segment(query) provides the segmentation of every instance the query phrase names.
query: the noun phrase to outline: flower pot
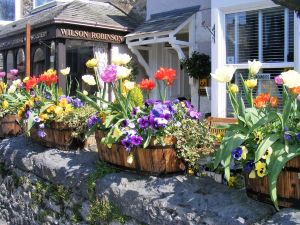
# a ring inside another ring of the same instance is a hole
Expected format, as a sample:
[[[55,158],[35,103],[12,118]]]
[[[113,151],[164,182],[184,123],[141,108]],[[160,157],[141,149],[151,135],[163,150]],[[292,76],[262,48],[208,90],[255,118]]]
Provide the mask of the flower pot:
[[[22,130],[18,122],[18,116],[16,115],[6,115],[6,116],[0,119],[0,138],[4,138],[10,136],[15,136],[21,133],[22,131]]]
[[[107,133],[102,131],[96,131],[96,138],[99,156],[100,160],[107,162],[116,166],[138,172],[139,173],[156,175],[174,173],[181,172],[185,170],[185,166],[183,162],[179,159],[177,157],[174,145],[175,143],[174,138],[168,137],[166,141],[167,145],[163,146],[156,146],[152,140],[150,144],[146,149],[142,148],[137,148],[130,150],[133,155],[133,159],[132,163],[127,163],[128,156],[130,155],[128,151],[120,144],[113,144],[111,148],[109,148],[104,144],[101,143],[101,139],[106,136]]]
[[[279,175],[277,183],[277,187],[278,205],[282,207],[287,207],[300,208],[300,157],[293,158],[295,159],[289,161]],[[268,182],[267,177],[253,179],[249,178],[247,173],[245,177],[245,182],[247,194],[250,198],[263,202],[273,204],[269,195]]]
[[[35,141],[44,146],[64,150],[73,150],[82,149],[84,146],[84,141],[81,140],[72,136],[72,132],[76,131],[75,130],[74,128],[70,128],[63,123],[59,122],[52,122],[49,127],[45,127],[43,130],[46,134],[46,136],[42,138],[38,135],[38,131],[39,129],[35,127],[31,128],[30,133],[30,137]]]

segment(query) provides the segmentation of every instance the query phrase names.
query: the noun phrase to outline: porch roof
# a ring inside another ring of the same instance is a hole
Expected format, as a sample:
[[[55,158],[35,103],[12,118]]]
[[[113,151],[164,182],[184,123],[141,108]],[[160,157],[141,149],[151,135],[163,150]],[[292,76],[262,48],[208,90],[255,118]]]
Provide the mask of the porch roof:
[[[181,9],[178,9],[161,13],[153,14],[152,14],[150,19],[146,21],[137,28],[134,32],[127,35],[126,37],[128,38],[142,36],[140,35],[145,36],[163,32],[167,33],[175,30],[182,24],[186,21],[193,15],[200,10],[200,5],[197,6],[189,7]]]

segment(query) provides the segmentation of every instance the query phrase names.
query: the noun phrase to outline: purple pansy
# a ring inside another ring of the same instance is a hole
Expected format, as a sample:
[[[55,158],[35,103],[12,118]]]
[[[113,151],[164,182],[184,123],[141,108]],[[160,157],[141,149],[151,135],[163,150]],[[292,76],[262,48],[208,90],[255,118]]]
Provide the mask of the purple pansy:
[[[240,159],[243,152],[241,147],[238,147],[232,150],[232,157],[237,160],[239,160]]]
[[[75,99],[74,98],[72,103],[74,107],[75,108],[80,108],[84,106],[84,103],[80,100],[82,99],[76,98]]]
[[[287,132],[284,133],[284,138],[287,142],[291,142],[292,140],[292,136]]]
[[[149,117],[147,116],[145,116],[141,118],[138,118],[137,123],[138,121],[139,128],[142,129],[148,128],[150,124],[149,119]]]
[[[244,171],[248,173],[251,172],[254,168],[255,164],[253,160],[249,160],[245,165],[244,167]]]
[[[143,138],[141,136],[137,135],[134,135],[130,136],[130,141],[132,145],[137,146],[141,144],[143,140]]]
[[[135,116],[141,111],[139,107],[134,107],[131,113],[131,116]]]
[[[43,130],[38,130],[38,132],[37,133],[40,138],[44,138],[46,135],[45,131]]]
[[[87,124],[88,128],[91,128],[96,124],[101,122],[101,119],[96,115],[92,115],[92,116],[88,118]]]
[[[198,119],[203,115],[201,113],[193,110],[190,110],[189,112],[189,116],[193,119]]]
[[[131,149],[131,143],[129,138],[127,137],[129,136],[125,137],[125,138],[121,140],[121,144],[124,146],[127,151],[130,151]]]
[[[40,122],[40,118],[37,116],[36,115],[33,119],[33,120],[35,123],[39,123]]]
[[[45,125],[46,124],[43,123],[39,124],[39,128],[42,129],[46,128],[45,127]]]
[[[297,133],[296,136],[297,141],[300,142],[300,133]]]

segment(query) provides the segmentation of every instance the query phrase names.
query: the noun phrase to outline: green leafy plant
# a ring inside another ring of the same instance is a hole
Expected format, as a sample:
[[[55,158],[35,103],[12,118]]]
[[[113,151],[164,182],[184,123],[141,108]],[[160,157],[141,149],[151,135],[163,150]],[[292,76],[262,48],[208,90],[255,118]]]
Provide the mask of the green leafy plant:
[[[175,137],[177,141],[176,146],[177,155],[185,161],[189,168],[191,168],[194,170],[198,170],[198,164],[200,159],[207,156],[211,155],[214,151],[213,146],[214,138],[210,133],[208,127],[202,122],[196,120],[188,119],[183,119],[182,121],[169,127],[167,132]]]
[[[184,59],[181,62],[181,66],[183,66],[186,70],[188,74],[191,78],[200,79],[206,79],[210,76],[211,68],[211,63],[210,58],[208,55],[199,53],[199,52],[194,51],[196,52],[193,52],[191,57]]]

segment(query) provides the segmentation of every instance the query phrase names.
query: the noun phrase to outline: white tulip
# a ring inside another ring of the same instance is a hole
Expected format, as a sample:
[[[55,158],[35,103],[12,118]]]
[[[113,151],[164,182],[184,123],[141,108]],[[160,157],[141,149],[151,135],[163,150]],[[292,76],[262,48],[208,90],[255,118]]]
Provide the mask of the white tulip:
[[[113,55],[112,58],[112,63],[116,65],[125,65],[129,63],[131,59],[131,57],[127,54],[115,54],[117,55]]]
[[[94,76],[90,75],[83,75],[82,78],[82,80],[86,83],[91,86],[96,85],[96,80],[95,82]]]
[[[131,71],[132,70],[122,66],[118,66],[117,69],[117,77],[118,79],[122,79],[126,78],[130,75]]]
[[[60,70],[61,74],[65,76],[69,75],[70,71],[70,67],[66,67],[68,68],[62,69]]]
[[[8,94],[12,94],[15,93],[15,92],[17,88],[17,86],[13,85],[11,85],[7,91]]]
[[[135,86],[135,82],[130,82],[132,81],[125,80],[124,83],[124,87],[128,90],[132,90]]]
[[[13,85],[17,87],[21,87],[22,85],[22,81],[19,79],[15,80],[12,82]]]
[[[258,73],[262,66],[262,63],[259,61],[254,60],[252,61],[248,61],[248,67],[249,73],[253,76],[254,76]]]
[[[219,82],[224,83],[230,82],[231,81],[234,74],[236,70],[233,66],[229,65],[228,66],[224,66],[220,68],[216,69],[215,74],[211,73],[211,76]]]
[[[300,73],[296,72],[298,71],[293,70],[289,70],[289,71],[281,73],[280,77],[283,81],[283,84],[289,88],[299,87],[300,85]]]

